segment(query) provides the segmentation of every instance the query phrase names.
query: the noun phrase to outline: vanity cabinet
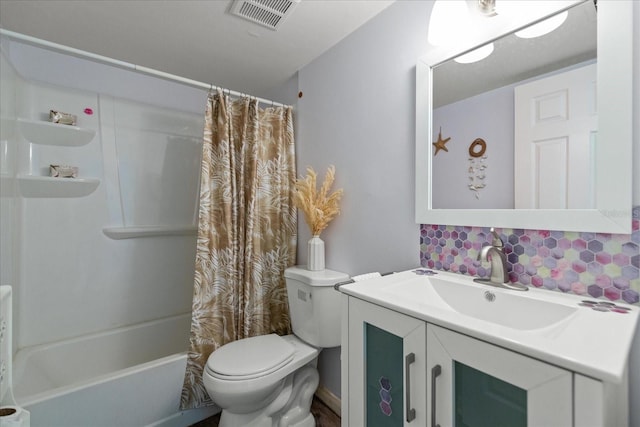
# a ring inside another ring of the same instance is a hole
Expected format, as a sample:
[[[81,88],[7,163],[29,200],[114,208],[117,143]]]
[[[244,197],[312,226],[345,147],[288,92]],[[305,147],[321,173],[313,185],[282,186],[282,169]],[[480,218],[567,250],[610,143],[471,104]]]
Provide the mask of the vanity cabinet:
[[[625,408],[605,408],[603,403],[612,397],[625,401],[625,390],[504,348],[346,294],[342,298],[343,331],[342,338],[342,426],[374,427],[413,426],[425,427],[524,426],[558,427],[583,426],[625,426],[626,420]]]
[[[426,426],[426,325],[423,321],[353,298],[348,298],[346,309],[349,315],[349,324],[343,326],[342,360],[343,368],[342,373],[344,386],[346,372],[348,384],[354,385],[346,395],[343,390],[342,421],[345,426],[362,426],[399,427],[407,425]],[[344,337],[345,326],[348,331],[348,341],[345,346]],[[344,404],[345,395],[349,397],[348,405]],[[347,405],[348,415],[344,414]],[[345,361],[349,368],[345,369]]]
[[[572,377],[571,372],[444,328],[429,324],[427,328],[427,382],[430,386],[427,410],[431,426],[503,426],[508,427],[543,426],[572,426]]]

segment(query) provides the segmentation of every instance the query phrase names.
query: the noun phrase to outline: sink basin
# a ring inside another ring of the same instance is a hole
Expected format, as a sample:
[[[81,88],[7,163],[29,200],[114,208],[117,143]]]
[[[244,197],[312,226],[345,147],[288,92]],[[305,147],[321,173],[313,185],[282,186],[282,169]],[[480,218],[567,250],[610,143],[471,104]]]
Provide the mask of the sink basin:
[[[418,278],[388,286],[387,290],[397,297],[420,301],[425,304],[443,308],[443,304],[460,314],[519,330],[529,330],[543,328],[556,324],[574,314],[579,307],[564,305],[548,301],[531,298],[516,291],[499,289],[475,283],[463,283],[453,280],[448,280],[430,276],[428,279]]]
[[[432,287],[438,294],[451,308],[460,313],[480,319],[517,329],[525,330],[543,328],[557,323],[567,318],[577,311],[578,307],[558,304],[550,301],[540,300],[517,294],[510,290],[504,290],[498,293],[486,286],[476,286],[449,281],[447,281],[434,277],[430,279]]]

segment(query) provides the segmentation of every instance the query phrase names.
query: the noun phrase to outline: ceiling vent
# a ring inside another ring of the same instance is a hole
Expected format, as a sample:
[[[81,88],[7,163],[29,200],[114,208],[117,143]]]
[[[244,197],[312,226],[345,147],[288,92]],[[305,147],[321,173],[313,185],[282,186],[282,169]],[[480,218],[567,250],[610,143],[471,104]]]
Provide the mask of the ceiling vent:
[[[230,13],[274,30],[278,28],[291,13],[300,0],[234,0],[230,9]]]

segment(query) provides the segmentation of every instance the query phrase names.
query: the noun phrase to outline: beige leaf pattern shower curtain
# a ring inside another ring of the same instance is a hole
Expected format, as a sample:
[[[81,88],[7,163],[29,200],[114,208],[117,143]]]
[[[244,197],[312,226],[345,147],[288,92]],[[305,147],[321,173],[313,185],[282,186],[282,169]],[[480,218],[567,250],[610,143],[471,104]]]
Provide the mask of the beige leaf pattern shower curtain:
[[[231,99],[218,91],[209,95],[206,112],[201,173],[199,218],[190,347],[181,401],[181,409],[202,407],[212,403],[203,385],[202,374],[209,355],[219,347],[234,340],[275,332],[279,334],[291,333],[283,270],[295,263],[297,219],[293,198],[296,175],[292,115],[291,107],[275,107],[260,109],[257,100],[248,98]]]

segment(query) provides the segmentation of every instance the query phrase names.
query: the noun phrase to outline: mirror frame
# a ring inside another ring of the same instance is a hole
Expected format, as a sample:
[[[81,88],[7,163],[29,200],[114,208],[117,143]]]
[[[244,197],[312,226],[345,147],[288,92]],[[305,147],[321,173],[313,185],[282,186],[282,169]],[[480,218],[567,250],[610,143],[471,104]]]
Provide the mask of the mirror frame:
[[[432,68],[445,61],[583,2],[583,0],[569,1],[535,2],[543,5],[536,15],[486,28],[481,28],[473,46],[463,45],[445,49],[434,48],[431,52],[418,60],[416,67],[416,152],[415,219],[418,224],[437,224],[549,230],[596,232],[630,234],[632,225],[632,69],[633,1],[599,1],[597,16],[597,59],[598,141],[595,152],[596,162],[595,196],[596,207],[591,209],[435,209],[432,205],[432,189],[434,184],[431,176],[433,158],[432,139]]]

